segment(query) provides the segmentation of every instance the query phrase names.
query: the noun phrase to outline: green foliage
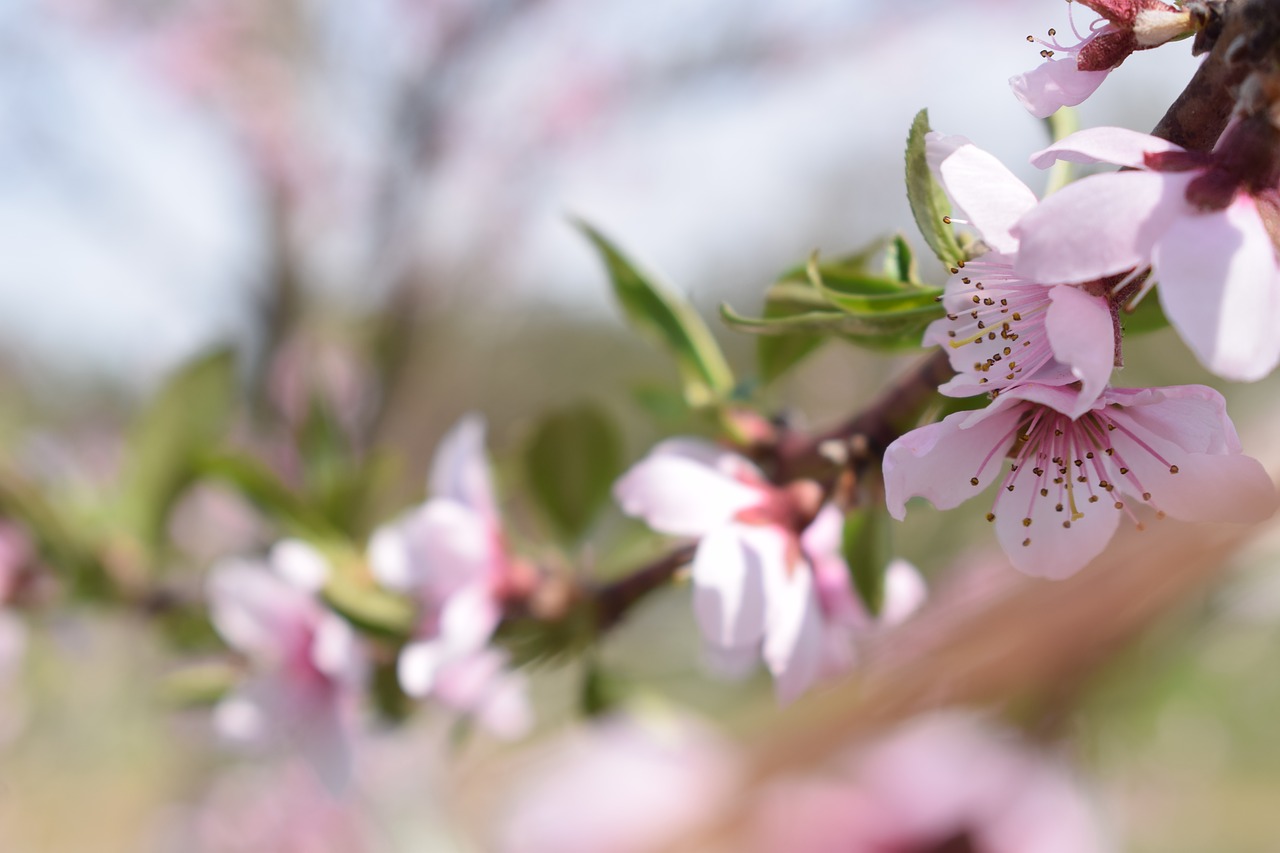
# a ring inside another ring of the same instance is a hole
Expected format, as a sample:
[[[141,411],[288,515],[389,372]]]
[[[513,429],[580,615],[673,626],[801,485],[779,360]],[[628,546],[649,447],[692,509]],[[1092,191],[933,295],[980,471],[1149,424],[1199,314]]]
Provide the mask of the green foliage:
[[[707,326],[691,305],[641,272],[606,238],[588,224],[578,221],[578,226],[594,245],[605,263],[616,296],[628,320],[634,328],[653,338],[674,356],[681,376],[686,400],[693,407],[709,406],[729,396],[734,388],[734,377],[719,347]]]
[[[722,317],[732,328],[763,336],[757,353],[762,380],[771,381],[801,360],[833,335],[868,349],[890,352],[918,348],[926,325],[944,312],[936,300],[942,290],[918,283],[914,259],[904,239],[896,237],[879,240],[853,255],[822,263],[814,256],[805,267],[788,271],[767,291],[764,317],[750,319],[722,305]],[[871,271],[875,258],[882,257],[881,271]]]
[[[926,243],[942,263],[949,268],[968,258],[960,245],[951,226],[943,220],[952,210],[944,191],[935,178],[926,160],[925,137],[930,131],[927,110],[921,110],[915,117],[909,133],[906,152],[906,183],[908,199],[915,220]]]
[[[853,585],[871,615],[878,615],[883,605],[885,576],[888,565],[892,558],[891,521],[882,500],[877,499],[848,513],[845,520],[842,542],[842,553],[848,564]]]
[[[176,708],[207,708],[216,704],[235,687],[242,675],[237,668],[225,662],[202,662],[185,666],[169,674],[160,684],[160,697],[165,703]]]
[[[336,535],[339,531],[328,522],[324,515],[286,485],[263,463],[255,457],[240,453],[214,452],[201,457],[196,464],[197,473],[201,476],[225,482],[253,504],[256,508],[291,534],[305,538]]]
[[[355,570],[353,565],[338,563],[323,590],[323,598],[328,605],[362,631],[389,639],[401,640],[411,635],[416,619],[415,606],[403,597],[387,591],[378,586],[366,575]]]
[[[586,531],[602,504],[607,500],[611,485],[621,471],[622,457],[621,441],[613,421],[599,407],[584,403],[552,413],[542,419],[535,430],[524,456],[525,471],[529,487],[540,508],[560,537],[569,542],[577,541]]]
[[[229,423],[238,393],[234,354],[224,348],[201,357],[180,370],[160,391],[132,429],[117,505],[125,529],[147,547],[156,548],[162,542],[169,513],[177,497],[195,479],[197,460],[220,441]]]

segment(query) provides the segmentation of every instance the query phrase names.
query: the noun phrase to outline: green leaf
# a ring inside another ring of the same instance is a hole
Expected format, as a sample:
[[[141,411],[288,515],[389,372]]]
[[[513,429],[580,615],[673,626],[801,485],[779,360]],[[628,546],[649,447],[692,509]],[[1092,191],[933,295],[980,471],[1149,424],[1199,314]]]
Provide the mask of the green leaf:
[[[920,284],[919,273],[914,253],[909,244],[903,236],[898,234],[886,246],[883,263],[885,274],[905,283]]]
[[[368,633],[387,638],[400,640],[410,636],[416,621],[415,607],[406,599],[383,589],[349,571],[338,570],[332,573],[322,592],[323,598],[328,605],[358,628]]]
[[[762,382],[770,383],[819,348],[829,338],[818,332],[803,331],[784,334],[762,336],[757,343],[757,366]],[[804,312],[804,308],[792,302],[767,296],[764,311],[764,320],[781,320]]]
[[[868,506],[860,507],[849,512],[845,520],[842,541],[842,553],[848,565],[852,582],[869,613],[878,615],[883,605],[885,574],[892,557],[892,548],[890,519],[882,500],[874,500]]]
[[[179,708],[206,708],[215,705],[241,681],[242,675],[238,668],[224,662],[206,662],[187,665],[169,674],[160,683],[160,696],[167,705]]]
[[[581,404],[546,416],[537,426],[524,455],[525,470],[529,486],[540,507],[559,535],[568,542],[575,542],[584,534],[600,507],[608,498],[611,485],[621,471],[622,455],[621,444],[615,424],[602,410],[592,404]]]
[[[738,314],[729,306],[721,305],[721,316],[728,326],[739,331],[762,335],[785,335],[800,332],[812,332],[838,335],[855,344],[875,351],[894,352],[919,348],[924,329],[941,314],[936,305],[895,313],[856,315],[837,310],[815,311],[775,318],[752,318]]]
[[[323,513],[311,506],[277,477],[265,464],[256,458],[245,454],[213,452],[198,458],[195,463],[195,470],[198,476],[220,480],[238,492],[262,512],[291,533],[305,538],[338,536],[339,529],[327,521]]]
[[[829,284],[815,256],[811,261],[808,271],[810,280],[814,287],[831,305],[851,314],[864,315],[881,315],[897,313],[923,308],[932,308],[939,317],[944,311],[936,300],[942,293],[942,288],[906,287],[899,281],[869,276],[858,276],[846,275]]]
[[[928,165],[925,152],[925,136],[930,132],[927,110],[921,110],[915,117],[909,133],[906,152],[906,180],[908,200],[915,220],[925,241],[938,259],[949,268],[966,259],[966,253],[962,250],[950,225],[944,222],[944,217],[950,214],[950,204]]]
[[[610,276],[616,296],[627,318],[634,327],[657,340],[674,356],[682,378],[685,396],[691,406],[700,407],[710,405],[728,396],[734,388],[734,377],[719,347],[707,326],[689,303],[643,274],[606,238],[586,223],[580,221],[576,224],[592,242],[600,253]]]
[[[227,428],[238,395],[234,353],[223,348],[196,360],[179,371],[160,391],[131,431],[118,504],[126,528],[142,542],[153,548],[162,541],[169,512],[175,500],[194,477],[196,459],[219,441]]]

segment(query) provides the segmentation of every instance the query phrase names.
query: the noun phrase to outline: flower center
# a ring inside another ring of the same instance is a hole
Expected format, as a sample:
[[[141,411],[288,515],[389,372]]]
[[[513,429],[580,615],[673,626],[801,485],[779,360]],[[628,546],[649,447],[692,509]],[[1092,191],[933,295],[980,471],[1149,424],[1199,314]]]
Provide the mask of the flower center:
[[[1031,545],[1030,530],[1038,517],[1043,524],[1043,507],[1052,505],[1052,516],[1067,530],[1091,511],[1110,509],[1125,513],[1140,530],[1144,527],[1124,498],[1125,494],[1156,508],[1158,519],[1164,516],[1150,488],[1134,470],[1125,452],[1147,454],[1175,475],[1178,468],[1109,413],[1106,407],[1095,409],[1074,420],[1046,406],[1031,404],[1013,429],[1001,439],[981,463],[971,483],[977,486],[982,472],[1002,450],[1012,460],[987,521],[994,521],[1000,512],[1017,512],[1029,534],[1022,544]],[[1122,451],[1114,439],[1119,435],[1128,451]]]
[[[980,259],[969,261],[959,282],[962,286],[948,294],[947,300],[959,310],[946,315],[952,326],[947,332],[949,346],[954,349],[968,348],[967,352],[975,357],[972,370],[982,375],[977,382],[984,385],[994,382],[996,389],[1033,373],[1055,358],[1044,331],[1044,315],[1050,304],[1049,287],[1029,282],[1014,275],[1010,263],[998,260],[986,261]]]

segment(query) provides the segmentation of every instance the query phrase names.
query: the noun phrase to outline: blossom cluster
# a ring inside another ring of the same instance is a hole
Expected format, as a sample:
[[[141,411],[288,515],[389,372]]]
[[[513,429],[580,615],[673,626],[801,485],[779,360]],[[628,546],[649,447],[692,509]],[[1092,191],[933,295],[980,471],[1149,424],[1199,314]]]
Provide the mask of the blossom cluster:
[[[1274,486],[1259,462],[1245,455],[1219,392],[1200,385],[1125,390],[1111,385],[1113,369],[1122,364],[1122,316],[1153,288],[1169,321],[1206,368],[1227,380],[1252,381],[1270,374],[1280,357],[1280,266],[1268,220],[1280,187],[1280,144],[1270,117],[1244,100],[1212,152],[1195,152],[1153,136],[1119,128],[1091,128],[1070,135],[1032,156],[1032,164],[1107,163],[1125,168],[1080,179],[1042,200],[988,153],[961,137],[930,135],[927,156],[938,181],[986,250],[954,268],[942,298],[947,315],[931,325],[924,340],[946,350],[956,376],[939,390],[952,397],[990,396],[982,410],[959,412],[900,437],[885,452],[884,473],[889,511],[902,519],[908,497],[923,496],[940,509],[955,507],[999,480],[994,508],[986,516],[1016,568],[1051,578],[1072,574],[1101,552],[1123,518],[1143,529],[1151,518],[1252,522],[1268,517],[1278,504]],[[1011,81],[1018,96],[1038,115],[1080,100],[1133,49],[1154,46],[1192,27],[1190,13],[1157,1],[1088,2],[1104,19],[1064,60],[1051,58],[1038,70]],[[1048,97],[1049,79],[1080,95]]]

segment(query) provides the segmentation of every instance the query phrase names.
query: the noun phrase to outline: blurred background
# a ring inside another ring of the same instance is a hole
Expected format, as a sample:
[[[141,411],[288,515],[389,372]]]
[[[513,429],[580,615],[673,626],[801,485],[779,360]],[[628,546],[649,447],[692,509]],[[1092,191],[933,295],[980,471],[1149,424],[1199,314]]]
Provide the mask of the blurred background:
[[[934,129],[969,136],[1039,188],[1026,156],[1046,142],[1046,130],[1014,101],[1004,81],[1041,60],[1026,34],[1067,25],[1064,3],[1017,0],[797,0],[788,4],[732,0],[0,0],[0,381],[5,392],[0,429],[10,461],[92,528],[110,508],[131,425],[175,369],[223,345],[235,349],[248,420],[235,428],[283,472],[298,464],[282,436],[305,420],[311,394],[324,396],[351,443],[392,459],[360,511],[367,525],[419,499],[436,439],[466,411],[484,412],[503,487],[520,485],[510,462],[543,412],[589,400],[621,424],[627,462],[681,423],[670,411],[674,370],[652,347],[624,330],[600,263],[570,218],[588,220],[701,309],[742,377],[754,375],[754,342],[715,321],[720,302],[757,315],[766,285],[815,250],[835,256],[896,230],[917,241],[902,184],[902,155],[912,116],[926,106]],[[1280,583],[1271,571],[1280,539],[1254,543],[1229,581],[1194,596],[1091,675],[1066,705],[1075,756],[1123,850],[1273,850],[1280,835],[1280,742],[1272,725],[1280,687],[1267,668],[1280,640]],[[33,616],[21,672],[0,696],[0,850],[181,850],[210,804],[255,800],[256,768],[211,744],[204,712],[173,713],[156,685],[180,657],[141,620],[92,608]],[[484,849],[482,804],[451,801],[446,727],[428,718],[371,745],[382,782],[362,795],[382,834],[377,850]],[[600,653],[652,695],[734,722],[766,715],[774,702],[764,679],[728,686],[704,679],[686,590],[675,588],[641,607]],[[852,412],[906,362],[832,344],[760,395],[804,423],[824,425]],[[1081,124],[1152,128],[1196,68],[1185,44],[1133,56],[1079,112]],[[216,556],[259,548],[276,534],[241,502],[203,486],[183,498],[170,529],[195,577]],[[946,517],[918,511],[898,538],[903,553],[934,578],[987,533],[972,513]],[[1166,331],[1129,346],[1125,384],[1214,383]],[[1247,450],[1276,468],[1274,380],[1227,390]],[[535,674],[535,695],[547,730],[568,717],[575,674],[549,667]],[[604,543],[628,542],[629,529],[617,518],[602,521]],[[478,766],[490,767],[499,746],[480,744]],[[940,282],[942,271],[923,258],[925,276]]]

